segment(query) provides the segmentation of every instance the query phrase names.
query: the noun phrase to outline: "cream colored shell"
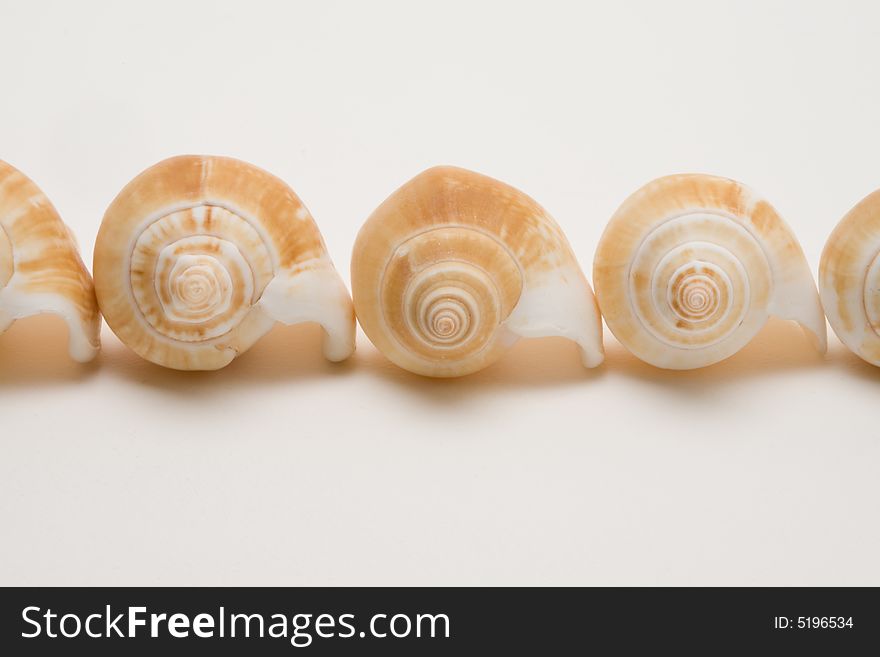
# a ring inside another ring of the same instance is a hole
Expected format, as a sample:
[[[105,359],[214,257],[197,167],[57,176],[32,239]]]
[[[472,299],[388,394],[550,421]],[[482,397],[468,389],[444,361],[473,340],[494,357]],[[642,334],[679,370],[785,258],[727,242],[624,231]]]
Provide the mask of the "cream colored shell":
[[[122,190],[105,213],[95,248],[94,271],[98,301],[108,324],[123,342],[148,361],[184,371],[220,369],[249,347],[276,323],[319,322],[325,330],[324,353],[329,360],[345,360],[354,350],[354,313],[349,295],[329,257],[316,223],[295,193],[278,178],[250,164],[230,158],[206,156],[179,156],[159,163],[140,174]]]
[[[842,342],[853,352],[869,363],[880,367],[880,189],[859,202],[837,225],[827,241],[820,261],[819,286],[822,302],[830,324]]]
[[[99,349],[100,320],[92,280],[79,256],[74,238],[49,200],[37,186],[22,173],[5,162],[0,161],[0,334],[16,320],[41,313],[52,313],[61,316],[69,327],[69,353],[76,361],[85,362],[94,358]]]
[[[522,192],[489,177],[454,167],[437,167],[425,171],[397,190],[372,213],[357,236],[352,259],[353,296],[359,322],[375,346],[398,366],[418,374],[442,377],[465,375],[484,368],[502,355],[519,337],[564,336],[579,344],[584,364],[590,368],[602,362],[601,323],[592,292],[561,229],[542,207]]]
[[[734,354],[758,332],[770,315],[797,321],[814,338],[817,348],[824,352],[826,344],[825,321],[808,264],[794,234],[770,204],[739,183],[721,177],[695,174],[667,176],[649,183],[626,200],[611,219],[599,243],[595,257],[593,274],[598,302],[607,326],[621,343],[642,360],[665,369],[688,369],[710,365]]]

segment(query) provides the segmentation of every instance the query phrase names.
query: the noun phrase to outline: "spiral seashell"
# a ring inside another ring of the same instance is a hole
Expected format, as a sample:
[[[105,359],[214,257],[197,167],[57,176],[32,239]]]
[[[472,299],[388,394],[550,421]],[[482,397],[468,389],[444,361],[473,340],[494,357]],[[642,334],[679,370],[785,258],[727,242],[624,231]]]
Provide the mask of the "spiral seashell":
[[[373,212],[357,236],[352,261],[353,296],[359,322],[375,346],[398,366],[418,374],[442,377],[466,375],[490,365],[520,337],[563,336],[579,344],[585,365],[592,368],[602,362],[601,325],[593,294],[559,226],[536,202],[518,190],[486,176],[454,167],[437,167],[425,171],[397,190]]]
[[[630,196],[613,216],[601,238],[594,261],[594,282],[599,305],[609,329],[626,348],[643,360],[660,368],[689,369],[710,365],[734,354],[760,330],[770,315],[797,321],[815,340],[816,347],[824,353],[826,342],[825,321],[808,264],[792,231],[769,204],[740,183],[722,178],[697,174],[668,176],[651,182]]]
[[[35,183],[9,164],[0,161],[0,334],[16,320],[41,313],[56,313],[66,321],[69,331],[69,351],[72,358],[81,362],[87,362],[95,357],[100,347],[100,319],[92,280],[79,255],[73,236],[49,200]]]
[[[95,248],[94,271],[98,301],[107,323],[122,341],[148,361],[184,371],[220,369],[253,344],[278,321],[289,324],[308,321],[319,322],[325,330],[324,355],[331,360],[344,360],[354,351],[354,316],[350,297],[330,259],[316,223],[295,193],[279,179],[252,165],[231,158],[203,156],[179,156],[159,163],[140,174],[121,191],[105,214]]]
[[[846,346],[862,359],[876,366],[880,366],[880,189],[865,198],[846,214],[829,236],[821,256],[819,274],[819,291],[826,315],[835,333]]]

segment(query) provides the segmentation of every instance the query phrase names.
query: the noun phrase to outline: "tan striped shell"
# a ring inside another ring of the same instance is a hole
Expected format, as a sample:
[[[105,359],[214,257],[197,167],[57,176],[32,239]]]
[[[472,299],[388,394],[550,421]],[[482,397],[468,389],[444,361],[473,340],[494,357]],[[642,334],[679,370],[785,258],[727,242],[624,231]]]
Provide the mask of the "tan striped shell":
[[[283,181],[252,165],[231,158],[207,156],[181,156],[162,161],[139,175],[123,189],[105,213],[95,248],[94,270],[98,301],[109,326],[123,342],[147,360],[173,369],[204,370],[222,368],[269,330],[274,323],[319,322],[326,331],[325,354],[331,361],[347,358],[354,350],[354,316],[349,294],[331,262],[318,227],[296,194]]]
[[[585,365],[594,367],[602,361],[601,324],[591,290],[561,229],[543,208],[525,194],[492,178],[454,167],[436,167],[423,172],[396,191],[373,212],[358,234],[352,258],[353,297],[359,321],[367,335],[383,354],[400,367],[422,375],[447,377],[469,374],[490,365],[520,337],[563,336],[578,342]]]
[[[822,302],[830,324],[842,342],[852,351],[867,362],[880,367],[880,189],[869,195],[848,212],[835,228],[827,240],[820,262],[819,285]]]
[[[611,219],[599,243],[594,261],[594,282],[599,305],[609,329],[621,343],[642,360],[665,369],[688,369],[710,365],[734,354],[758,332],[770,315],[797,321],[815,340],[817,347],[824,352],[826,342],[825,321],[808,264],[794,234],[770,204],[739,182],[707,174],[671,175],[648,183],[626,200]]]
[[[52,313],[61,316],[69,327],[69,354],[77,361],[85,362],[94,358],[100,347],[100,320],[92,280],[79,255],[74,238],[45,194],[27,177],[9,164],[0,161],[0,332],[6,330],[15,320],[42,313]]]

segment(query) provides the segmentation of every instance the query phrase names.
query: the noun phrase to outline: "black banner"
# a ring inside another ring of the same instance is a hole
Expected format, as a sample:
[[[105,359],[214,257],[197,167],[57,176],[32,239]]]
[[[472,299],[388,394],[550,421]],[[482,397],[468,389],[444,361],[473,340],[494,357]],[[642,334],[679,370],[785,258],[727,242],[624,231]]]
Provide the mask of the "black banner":
[[[646,646],[674,654],[710,655],[740,650],[742,654],[867,654],[880,646],[880,605],[877,589],[753,589],[693,589],[403,588],[219,588],[197,589],[141,588],[39,588],[0,590],[0,655],[88,654],[93,655],[273,655],[294,654],[331,655],[440,655],[463,654],[585,654],[600,648],[603,654],[644,654]]]

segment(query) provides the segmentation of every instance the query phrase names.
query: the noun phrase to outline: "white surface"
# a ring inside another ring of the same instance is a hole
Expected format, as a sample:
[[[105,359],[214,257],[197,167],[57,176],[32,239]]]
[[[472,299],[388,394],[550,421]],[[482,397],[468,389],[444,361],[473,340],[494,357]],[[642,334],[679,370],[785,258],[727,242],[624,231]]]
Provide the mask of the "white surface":
[[[200,375],[166,371],[139,360],[105,330],[103,353],[92,367],[69,362],[61,322],[38,319],[16,324],[0,341],[0,584],[880,584],[880,428],[880,370],[861,363],[832,336],[829,356],[818,358],[796,325],[775,322],[741,353],[717,367],[679,374],[643,366],[606,335],[607,363],[596,371],[583,370],[575,344],[555,339],[523,341],[497,365],[465,380],[431,381],[408,375],[383,360],[360,334],[358,355],[344,365],[325,363],[317,327],[280,327],[225,370]],[[586,272],[604,224],[626,195],[657,175],[702,170],[740,179],[768,197],[798,233],[814,273],[825,238],[849,207],[879,185],[880,13],[873,2],[389,3],[130,2],[0,2],[0,155],[43,187],[79,238],[87,262],[103,211],[127,180],[155,161],[177,153],[224,153],[256,163],[288,181],[309,206],[344,277],[360,222],[397,186],[433,163],[458,164],[499,178],[535,196],[562,224]]]

